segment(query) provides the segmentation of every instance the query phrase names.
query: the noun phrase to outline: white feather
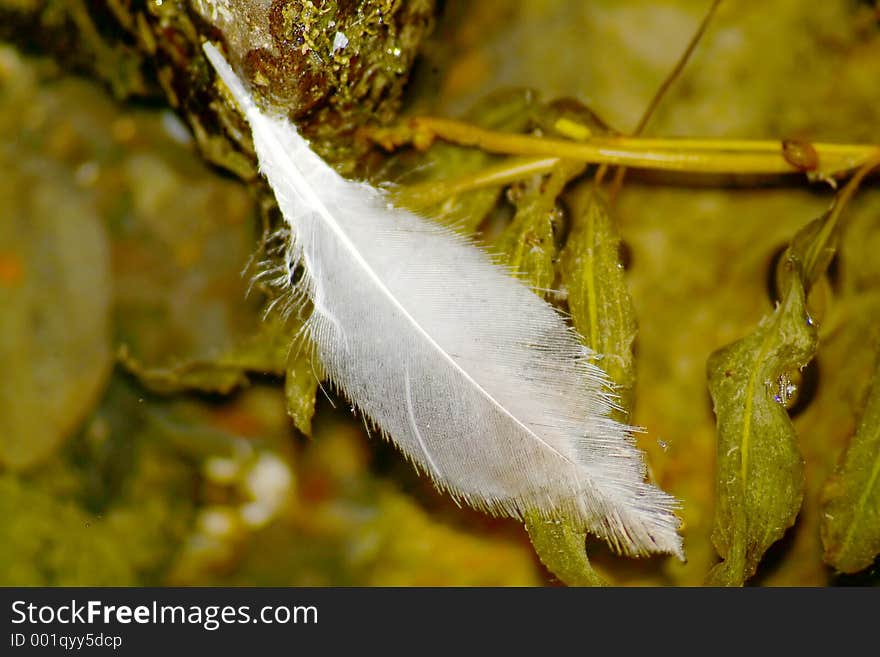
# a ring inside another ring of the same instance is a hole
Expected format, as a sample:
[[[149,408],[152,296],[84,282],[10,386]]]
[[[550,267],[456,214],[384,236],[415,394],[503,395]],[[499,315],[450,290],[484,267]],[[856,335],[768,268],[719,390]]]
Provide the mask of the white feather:
[[[392,206],[384,193],[368,185],[343,179],[315,153],[287,119],[263,113],[217,49],[206,43],[205,52],[249,120],[260,167],[271,186],[292,234],[288,255],[291,267],[302,263],[305,273],[301,281],[314,309],[306,328],[330,380],[441,489],[479,509],[516,517],[534,509],[550,520],[563,518],[606,539],[614,548],[633,555],[660,551],[682,555],[674,498],[644,481],[645,467],[629,428],[611,419],[604,372],[587,362],[591,354],[556,311],[466,239],[430,221]]]

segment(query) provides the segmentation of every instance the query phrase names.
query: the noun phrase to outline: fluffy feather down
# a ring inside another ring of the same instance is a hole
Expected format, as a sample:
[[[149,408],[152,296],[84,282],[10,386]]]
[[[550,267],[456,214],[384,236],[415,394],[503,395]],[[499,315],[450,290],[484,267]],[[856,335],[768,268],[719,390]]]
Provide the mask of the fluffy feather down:
[[[329,379],[441,489],[479,509],[516,517],[533,508],[549,519],[564,518],[606,539],[615,548],[630,555],[661,551],[682,555],[674,498],[645,481],[645,466],[628,427],[611,419],[606,375],[588,361],[590,354],[562,316],[465,238],[423,218],[392,206],[381,190],[342,178],[315,153],[287,119],[263,113],[215,46],[206,43],[205,52],[249,120],[260,165],[291,228],[290,260],[305,267],[301,284],[315,308],[306,327]]]

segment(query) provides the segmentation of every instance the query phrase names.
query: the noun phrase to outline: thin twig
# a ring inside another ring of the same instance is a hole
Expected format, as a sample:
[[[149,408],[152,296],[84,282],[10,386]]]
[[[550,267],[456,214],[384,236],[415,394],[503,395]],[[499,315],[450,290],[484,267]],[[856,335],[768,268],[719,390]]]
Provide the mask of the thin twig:
[[[667,75],[657,90],[633,132],[631,136],[640,136],[643,132],[668,90],[680,75],[704,35],[722,0],[714,0],[702,20],[698,28],[691,38],[685,50],[679,58],[675,66]],[[623,184],[626,173],[626,167],[620,167],[616,172],[609,190],[609,204],[614,204]]]
[[[541,158],[510,158],[496,165],[489,166],[472,173],[465,174],[458,177],[439,181],[433,181],[400,187],[392,191],[396,201],[413,210],[424,209],[434,204],[467,191],[481,188],[506,185],[534,175],[542,175],[548,173],[559,163],[559,159],[554,157],[545,157]]]

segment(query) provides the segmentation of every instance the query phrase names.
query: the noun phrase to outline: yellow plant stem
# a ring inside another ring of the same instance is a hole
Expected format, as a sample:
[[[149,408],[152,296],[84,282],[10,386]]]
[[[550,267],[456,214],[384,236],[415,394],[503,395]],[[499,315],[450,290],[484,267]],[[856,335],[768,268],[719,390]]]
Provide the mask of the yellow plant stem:
[[[853,175],[846,185],[835,198],[828,217],[822,226],[820,233],[813,241],[805,257],[804,270],[808,278],[818,276],[821,272],[813,272],[820,260],[821,251],[826,248],[844,210],[866,177],[875,169],[880,166],[880,149],[867,159]]]
[[[847,174],[880,153],[880,146],[869,144],[810,143],[818,159],[817,165],[808,171],[785,157],[784,141],[675,138],[650,138],[615,136],[604,136],[575,141],[492,131],[457,120],[433,117],[416,117],[404,124],[389,128],[373,128],[366,133],[367,137],[389,150],[410,142],[420,150],[429,147],[436,138],[465,146],[472,146],[494,153],[541,158],[569,159],[594,164],[605,164],[644,169],[702,174],[749,175],[771,175],[806,173],[818,178],[830,178]]]
[[[536,175],[548,174],[559,162],[559,158],[549,157],[540,158],[509,158],[499,164],[486,167],[476,172],[449,179],[399,187],[394,190],[394,199],[413,210],[423,209],[463,192],[481,188],[506,185]]]

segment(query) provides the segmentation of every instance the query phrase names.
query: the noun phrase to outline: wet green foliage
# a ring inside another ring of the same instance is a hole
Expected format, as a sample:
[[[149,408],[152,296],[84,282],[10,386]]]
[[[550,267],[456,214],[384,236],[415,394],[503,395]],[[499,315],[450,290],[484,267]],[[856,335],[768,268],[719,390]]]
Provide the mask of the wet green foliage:
[[[782,297],[773,313],[765,317],[751,335],[714,353],[708,363],[709,390],[713,400],[718,426],[716,485],[717,507],[712,541],[723,561],[710,572],[708,582],[717,585],[741,585],[754,574],[764,553],[793,524],[802,504],[804,492],[803,460],[797,442],[797,436],[787,412],[797,391],[793,378],[813,359],[818,346],[818,328],[807,307],[807,295],[827,269],[834,255],[838,241],[839,209],[836,204],[824,216],[809,223],[795,235],[780,260],[775,272],[776,286]]]
[[[567,183],[585,169],[582,163],[561,162],[546,176],[512,186],[508,195],[515,208],[514,215],[495,242],[495,246],[504,256],[505,263],[518,275],[542,295],[550,291],[556,278],[555,263],[557,248],[556,239],[561,227],[561,211],[557,206],[557,200]]]
[[[880,550],[880,368],[878,368],[858,429],[846,451],[837,470],[826,486],[823,510],[822,535],[826,561],[840,572],[854,573],[869,567]]]
[[[637,321],[631,297],[626,284],[621,257],[621,244],[601,192],[585,184],[573,194],[570,203],[571,229],[560,259],[560,282],[567,295],[567,304],[573,325],[584,338],[587,345],[597,354],[596,362],[608,375],[613,384],[619,407],[616,419],[627,423],[633,404],[633,390],[635,382],[635,360],[633,351],[637,332]]]
[[[800,369],[813,357],[817,343],[816,331],[806,313],[803,286],[800,280],[792,278],[783,300],[773,314],[764,318],[756,331],[749,336],[713,354],[708,364],[709,384],[718,424],[717,463],[717,506],[713,543],[724,561],[709,574],[709,583],[719,585],[740,585],[753,575],[763,554],[793,522],[800,508],[803,494],[803,467],[795,433],[778,390],[787,372]]]
[[[635,315],[620,259],[620,241],[615,231],[605,201],[590,182],[583,182],[571,195],[569,205],[571,229],[558,263],[560,285],[566,292],[567,305],[573,325],[583,337],[585,343],[597,354],[596,362],[609,375],[618,408],[614,413],[618,421],[627,422],[632,409],[632,389],[635,379],[633,346],[637,331]],[[526,526],[535,548],[545,565],[568,585],[601,585],[605,582],[595,571],[587,559],[585,551],[586,535],[562,523],[549,524],[526,518]],[[567,166],[563,164],[549,177],[564,175]],[[554,193],[552,185],[547,184],[548,193]]]
[[[450,2],[433,40],[423,42],[435,9],[433,2],[241,2],[235,12],[264,11],[260,48],[232,29],[219,1],[0,0],[0,37],[58,57],[63,65],[101,80],[116,98],[145,98],[175,111],[118,106],[88,84],[63,76],[56,66],[0,48],[0,300],[0,584],[530,584],[558,580],[570,585],[704,583],[825,584],[832,569],[875,583],[880,521],[877,353],[880,325],[880,198],[869,182],[840,222],[817,219],[829,196],[785,187],[712,189],[712,183],[631,174],[618,201],[610,207],[592,169],[562,161],[520,180],[474,185],[481,174],[517,167],[518,161],[447,143],[381,156],[350,137],[357,125],[394,118],[420,42],[423,46],[408,110],[457,115],[488,129],[578,139],[610,129],[580,101],[552,97],[584,97],[622,130],[634,123],[700,17],[697,2]],[[398,201],[477,237],[549,301],[565,311],[612,381],[621,419],[646,428],[638,437],[654,481],[681,499],[687,564],[668,559],[621,560],[565,525],[526,517],[526,531],[453,506],[350,417],[344,401],[317,388],[320,371],[307,346],[291,342],[303,319],[262,313],[275,295],[241,275],[277,222],[270,197],[258,181],[242,119],[223,99],[197,49],[202,36],[221,37],[269,101],[284,104],[342,170],[390,183]],[[879,32],[867,6],[841,0],[806,9],[798,0],[782,0],[772,8],[730,3],[719,14],[693,66],[664,102],[651,127],[663,134],[876,141]],[[251,184],[249,189],[201,165],[202,156]],[[705,399],[706,359],[714,416]]]
[[[607,582],[595,571],[587,556],[585,549],[585,533],[574,529],[564,521],[550,521],[537,516],[533,517],[527,516],[524,521],[528,535],[537,554],[546,568],[568,586],[606,586]]]

